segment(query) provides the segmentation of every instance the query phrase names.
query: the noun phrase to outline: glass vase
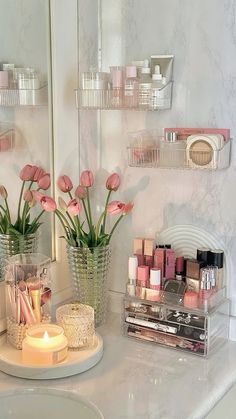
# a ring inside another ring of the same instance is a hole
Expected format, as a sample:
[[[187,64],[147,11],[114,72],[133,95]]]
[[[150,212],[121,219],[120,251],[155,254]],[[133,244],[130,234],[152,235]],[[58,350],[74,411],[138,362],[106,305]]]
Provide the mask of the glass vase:
[[[38,234],[37,232],[33,234],[23,235],[16,235],[0,234],[0,281],[4,279],[4,268],[9,257],[18,254],[24,254],[33,253],[37,252],[38,246]]]
[[[95,318],[95,325],[99,326],[105,322],[107,306],[108,288],[108,271],[110,263],[110,259],[111,251],[109,246],[89,248],[67,246],[68,261],[72,275],[75,297],[80,303],[92,306],[94,308]]]

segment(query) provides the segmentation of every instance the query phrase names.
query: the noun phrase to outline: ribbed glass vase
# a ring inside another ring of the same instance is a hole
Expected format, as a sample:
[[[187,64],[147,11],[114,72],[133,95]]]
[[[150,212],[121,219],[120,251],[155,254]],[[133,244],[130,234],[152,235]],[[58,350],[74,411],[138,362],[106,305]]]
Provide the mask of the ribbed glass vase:
[[[25,254],[26,253],[36,253],[38,248],[38,234],[37,232],[34,234],[24,235],[20,236],[14,235],[0,234],[0,280],[4,280],[4,268],[7,260],[11,256],[21,253]]]
[[[92,306],[94,309],[96,326],[103,324],[105,322],[107,306],[108,288],[108,271],[110,263],[110,259],[111,251],[109,246],[89,248],[82,248],[67,246],[68,261],[72,275],[75,297],[80,303]]]

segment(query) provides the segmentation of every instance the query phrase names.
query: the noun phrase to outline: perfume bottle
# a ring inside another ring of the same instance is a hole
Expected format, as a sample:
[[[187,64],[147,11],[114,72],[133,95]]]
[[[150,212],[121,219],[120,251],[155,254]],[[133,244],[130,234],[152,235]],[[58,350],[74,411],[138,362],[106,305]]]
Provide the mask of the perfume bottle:
[[[185,166],[185,157],[186,141],[182,140],[177,140],[177,133],[175,132],[166,132],[165,138],[160,141],[160,166],[163,167],[177,167],[181,168]]]

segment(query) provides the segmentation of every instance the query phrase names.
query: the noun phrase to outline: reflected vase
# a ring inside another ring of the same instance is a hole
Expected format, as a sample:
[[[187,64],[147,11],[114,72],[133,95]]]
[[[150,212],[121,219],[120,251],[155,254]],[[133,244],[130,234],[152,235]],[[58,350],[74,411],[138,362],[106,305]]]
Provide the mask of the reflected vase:
[[[106,317],[108,294],[108,273],[110,262],[111,251],[109,246],[89,248],[67,246],[68,261],[72,276],[74,292],[74,296],[80,303],[92,306],[94,309],[96,327],[104,324]]]
[[[25,254],[32,253],[36,253],[38,248],[38,232],[31,234],[18,236],[16,235],[0,234],[0,280],[4,280],[4,268],[9,257],[20,253]]]

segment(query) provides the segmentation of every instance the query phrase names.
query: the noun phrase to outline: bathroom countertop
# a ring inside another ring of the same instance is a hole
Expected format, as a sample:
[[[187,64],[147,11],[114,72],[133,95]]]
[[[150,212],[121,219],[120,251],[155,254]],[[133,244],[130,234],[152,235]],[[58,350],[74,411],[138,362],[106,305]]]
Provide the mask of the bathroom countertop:
[[[137,419],[197,419],[204,418],[209,411],[226,392],[236,380],[236,342],[229,342],[208,360],[192,355],[169,349],[163,348],[147,343],[139,342],[122,336],[119,315],[111,315],[107,325],[100,328],[100,333],[104,339],[104,356],[98,365],[85,373],[71,377],[55,380],[28,380],[12,377],[0,372],[0,389],[18,388],[47,387],[69,390],[78,393],[95,404],[101,411],[106,419],[130,418]]]

